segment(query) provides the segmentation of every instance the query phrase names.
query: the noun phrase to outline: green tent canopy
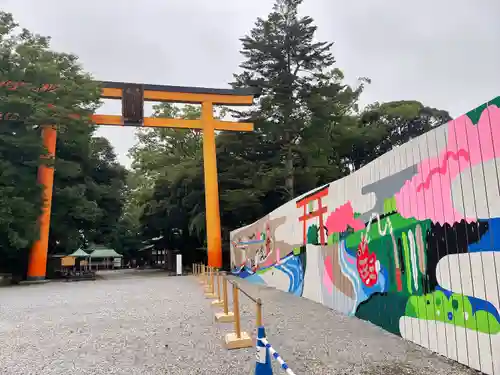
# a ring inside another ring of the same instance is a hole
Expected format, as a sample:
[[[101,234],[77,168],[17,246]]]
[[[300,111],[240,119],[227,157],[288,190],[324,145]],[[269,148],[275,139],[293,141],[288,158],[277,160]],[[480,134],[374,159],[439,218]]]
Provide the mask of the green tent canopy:
[[[80,248],[67,256],[74,257],[89,257],[89,254]]]
[[[123,256],[115,251],[114,249],[109,249],[104,247],[96,246],[93,250],[89,257],[92,259],[115,258],[122,258]]]

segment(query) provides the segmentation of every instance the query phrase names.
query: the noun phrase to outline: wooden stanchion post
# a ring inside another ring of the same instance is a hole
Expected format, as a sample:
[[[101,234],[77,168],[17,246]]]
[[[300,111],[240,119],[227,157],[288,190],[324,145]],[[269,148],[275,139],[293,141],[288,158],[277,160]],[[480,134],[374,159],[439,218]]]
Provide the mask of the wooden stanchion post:
[[[217,300],[216,300],[212,302],[212,306],[221,307],[222,307],[224,303],[221,294],[221,290],[220,288],[221,280],[220,272],[217,272],[217,279],[216,277],[217,283]]]
[[[223,296],[224,302],[224,314],[227,315],[229,314],[228,308],[229,300],[228,302],[227,284],[227,280],[224,276],[223,281],[223,290],[224,298]]]
[[[210,267],[209,284],[208,289],[207,287],[205,295],[207,299],[217,299],[217,295],[214,292],[214,280],[215,282],[214,268],[212,267]]]
[[[216,272],[214,268],[212,268],[211,277],[211,293],[215,295],[215,272]]]
[[[205,283],[205,289],[204,287],[205,293],[211,292],[210,291],[210,267],[206,266]]]
[[[235,332],[227,334],[225,337],[225,345],[227,349],[236,349],[252,347],[253,345],[253,341],[250,336],[247,332],[242,332],[241,327],[239,307],[238,287],[236,283],[233,283],[233,302],[234,318],[234,322]]]
[[[217,291],[218,299],[221,300],[221,296],[220,283],[220,271],[218,271],[217,274]]]
[[[235,315],[235,320],[234,324],[236,336],[237,338],[241,338],[241,323],[240,319],[239,302],[239,297],[238,288],[236,284],[233,284],[233,307]]]
[[[205,267],[202,263],[200,266],[200,281],[199,281],[202,285],[206,283],[206,280]]]
[[[223,293],[223,305],[224,311],[221,313],[217,313],[215,314],[215,318],[216,322],[225,323],[229,323],[234,321],[234,313],[229,311],[229,301],[228,297],[227,284],[228,282],[225,276],[227,275],[223,275],[222,279]]]
[[[212,269],[209,265],[207,268],[207,275],[206,279],[207,281],[205,287],[205,293],[210,293],[211,291],[211,277]]]
[[[256,303],[256,327],[258,328],[262,326],[263,325],[262,318],[262,303],[260,298],[257,298]]]

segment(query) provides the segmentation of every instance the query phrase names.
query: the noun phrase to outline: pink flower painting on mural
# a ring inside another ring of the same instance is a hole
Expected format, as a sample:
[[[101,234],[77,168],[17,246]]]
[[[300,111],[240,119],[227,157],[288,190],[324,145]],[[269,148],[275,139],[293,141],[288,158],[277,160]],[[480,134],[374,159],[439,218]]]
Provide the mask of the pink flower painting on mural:
[[[333,233],[340,233],[345,232],[348,228],[348,226],[352,227],[355,231],[360,230],[365,228],[365,225],[363,221],[354,218],[354,212],[350,201],[341,206],[335,209],[329,216],[325,224],[327,228],[329,235]]]
[[[439,157],[422,160],[418,166],[418,173],[411,180],[407,181],[399,192],[395,195],[398,212],[404,217],[408,218],[413,217],[419,220],[430,219],[434,222],[442,224],[447,223],[452,224],[464,219],[470,222],[476,219],[465,217],[454,208],[451,193],[451,184],[458,175],[467,168],[495,158],[495,152],[500,155],[500,109],[492,104],[482,112],[478,124],[474,125],[468,116],[464,115],[448,123],[447,145],[445,150],[440,153]]]

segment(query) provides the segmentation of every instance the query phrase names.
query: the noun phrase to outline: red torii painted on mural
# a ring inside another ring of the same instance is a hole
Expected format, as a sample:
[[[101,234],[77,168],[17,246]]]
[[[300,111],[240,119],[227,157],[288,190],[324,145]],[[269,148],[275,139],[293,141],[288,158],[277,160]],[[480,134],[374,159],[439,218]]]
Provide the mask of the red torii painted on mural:
[[[299,218],[299,222],[302,222],[303,226],[303,244],[306,245],[307,243],[307,221],[315,217],[319,217],[320,237],[320,242],[322,245],[325,244],[325,237],[323,228],[324,226],[323,216],[327,211],[327,206],[322,206],[322,199],[328,195],[329,184],[320,189],[302,198],[296,202],[297,208],[303,207],[303,215]],[[318,205],[317,209],[307,214],[307,205],[312,201],[317,201]]]

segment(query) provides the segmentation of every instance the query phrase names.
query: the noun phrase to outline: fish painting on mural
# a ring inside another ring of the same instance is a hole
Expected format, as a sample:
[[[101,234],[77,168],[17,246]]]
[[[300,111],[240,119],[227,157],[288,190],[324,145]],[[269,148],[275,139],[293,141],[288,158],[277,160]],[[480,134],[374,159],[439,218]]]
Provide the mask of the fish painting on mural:
[[[360,277],[363,283],[368,287],[374,286],[377,282],[378,278],[377,261],[375,253],[370,253],[369,250],[368,243],[364,237],[359,244],[358,247],[356,259],[357,261],[357,269]]]

